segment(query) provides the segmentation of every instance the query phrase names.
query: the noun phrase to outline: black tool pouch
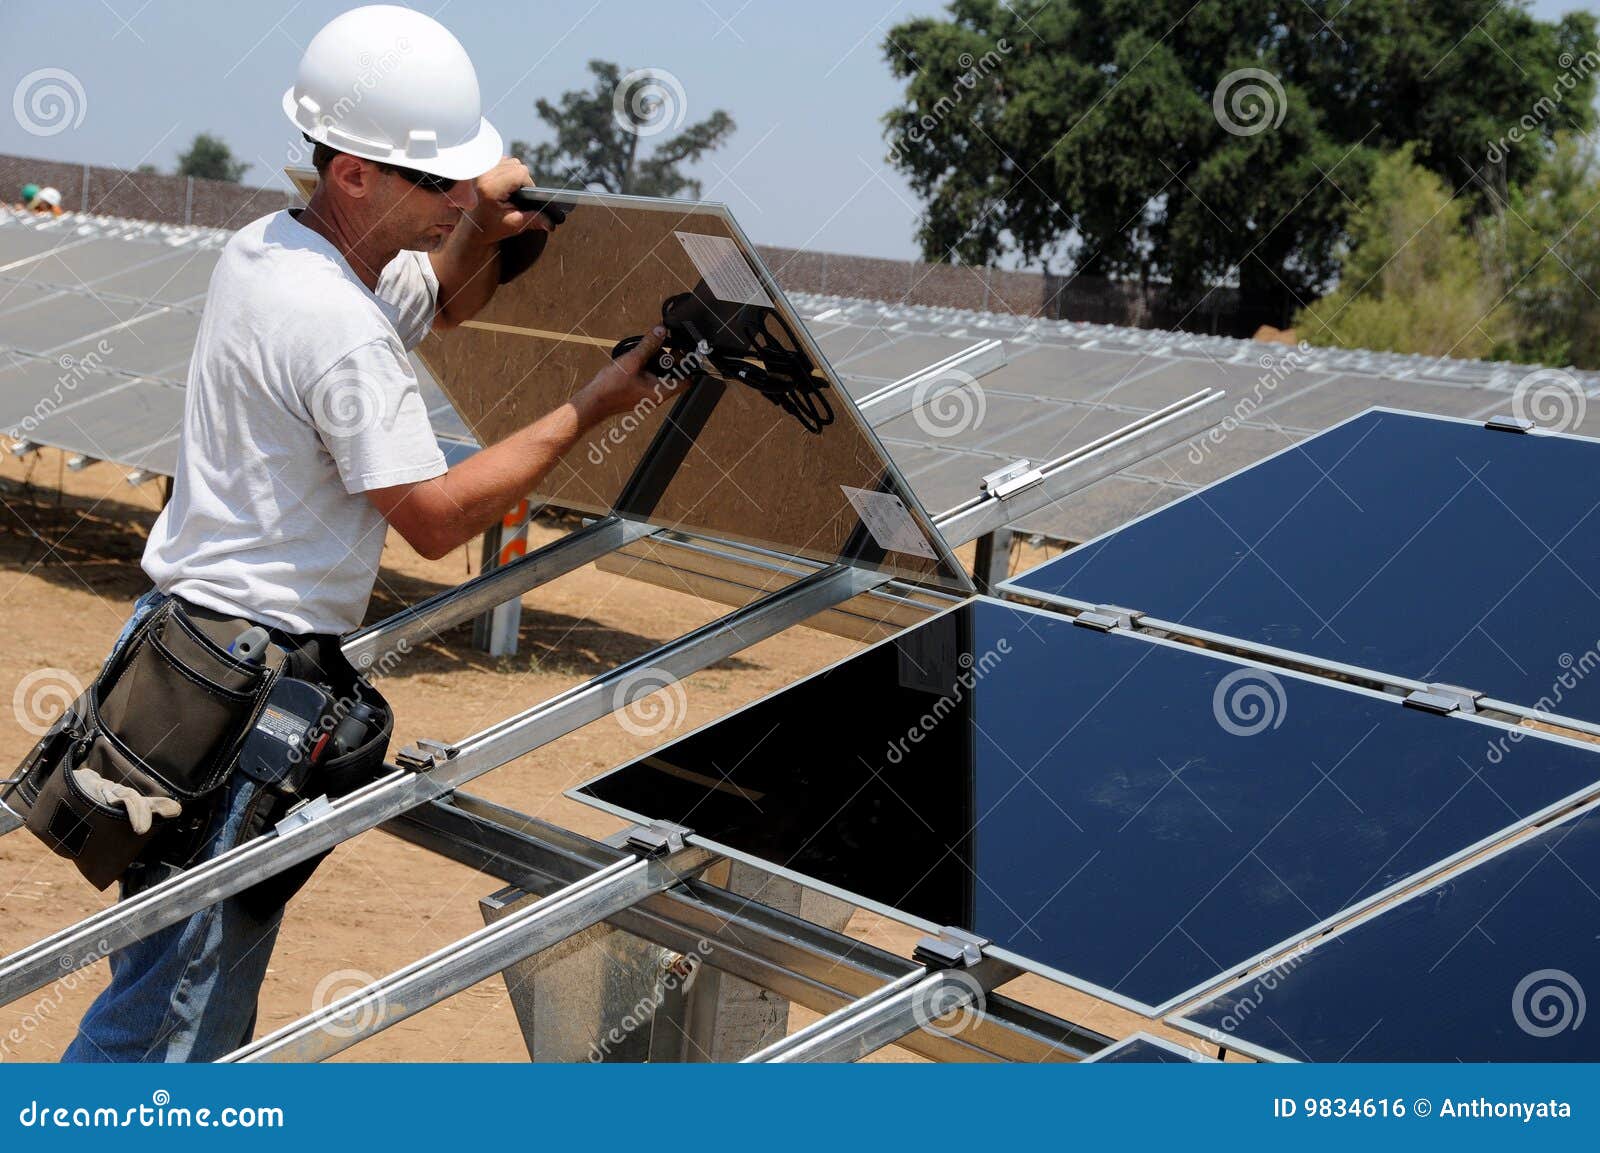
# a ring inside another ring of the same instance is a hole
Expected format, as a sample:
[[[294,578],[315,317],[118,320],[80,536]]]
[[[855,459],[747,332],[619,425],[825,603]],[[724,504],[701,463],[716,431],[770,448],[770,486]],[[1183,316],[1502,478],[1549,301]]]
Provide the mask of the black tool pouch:
[[[3,799],[53,851],[72,860],[91,883],[102,890],[121,877],[131,863],[155,844],[191,836],[207,826],[243,743],[280,670],[239,661],[197,627],[173,597],[150,612],[90,686],[68,709],[26,758]],[[85,793],[74,772],[86,767],[112,783],[128,785],[148,796],[178,801],[183,812],[172,820],[156,817],[149,831],[136,834],[123,807],[108,807]]]
[[[274,781],[262,781],[265,787],[246,817],[240,837],[241,842],[271,831],[285,815],[299,804],[321,797],[342,798],[386,773],[384,760],[394,727],[393,709],[371,683],[359,675],[338,650],[334,637],[321,646],[291,649],[286,667],[288,675],[325,684],[339,701],[357,700],[373,708],[379,717],[363,743],[346,753],[314,764],[304,775],[291,772]],[[238,899],[250,915],[265,921],[306,884],[328,853],[324,852],[290,867],[240,893]]]

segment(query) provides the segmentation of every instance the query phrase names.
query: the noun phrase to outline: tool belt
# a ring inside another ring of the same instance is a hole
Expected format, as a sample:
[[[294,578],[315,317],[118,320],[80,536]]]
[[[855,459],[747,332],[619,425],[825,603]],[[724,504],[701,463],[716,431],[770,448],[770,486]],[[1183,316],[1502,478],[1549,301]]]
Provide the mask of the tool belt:
[[[24,760],[2,798],[53,851],[72,860],[90,882],[103,890],[136,863],[180,869],[192,863],[210,839],[231,776],[246,769],[262,786],[246,814],[240,841],[270,830],[288,809],[307,797],[344,795],[381,774],[394,717],[387,703],[345,659],[334,635],[297,636],[266,629],[272,641],[259,661],[240,660],[228,648],[256,622],[206,610],[172,595],[146,615],[88,688],[67,709]],[[359,746],[323,760],[317,757],[335,720],[296,733],[277,704],[293,691],[318,692],[347,712],[353,701],[370,721]],[[124,808],[108,806],[85,791],[74,771],[83,768],[148,796],[170,798],[182,807],[176,818],[156,818],[147,832],[136,832]],[[320,856],[260,883],[243,895],[264,911],[289,899],[320,862]],[[261,739],[264,732],[282,738],[279,744]]]

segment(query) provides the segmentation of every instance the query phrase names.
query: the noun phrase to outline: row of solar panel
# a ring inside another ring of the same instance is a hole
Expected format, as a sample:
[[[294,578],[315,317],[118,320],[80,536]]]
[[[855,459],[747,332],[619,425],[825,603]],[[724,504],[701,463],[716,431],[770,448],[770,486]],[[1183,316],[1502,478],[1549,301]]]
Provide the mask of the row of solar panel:
[[[183,408],[183,387],[199,321],[199,308],[217,258],[217,237],[201,236],[202,243],[162,243],[159,238],[88,234],[61,229],[16,226],[0,228],[0,395],[0,429],[13,439],[54,446],[92,458],[114,461],[159,476],[175,472]],[[471,454],[475,443],[425,369],[414,361],[440,444],[452,463]]]
[[[1168,634],[1203,628],[1207,649],[985,598],[930,621],[576,790],[576,798],[634,818],[676,820],[719,849],[930,930],[953,924],[993,941],[998,954],[1075,987],[1261,1057],[1295,1059],[1597,1059],[1600,1042],[1580,1030],[1584,986],[1600,982],[1600,755],[1594,744],[1458,710],[1443,718],[1388,694],[1301,671],[1327,659],[1377,670],[1379,681],[1448,679],[1544,711],[1600,722],[1600,693],[1586,679],[1600,664],[1600,530],[1588,481],[1600,465],[1600,442],[1502,430],[1462,421],[1374,411],[1011,581],[1006,591],[1079,609],[1111,602],[1142,613]],[[1271,665],[1211,650],[1266,645]],[[1378,907],[1492,849],[1497,850],[1394,905]]]

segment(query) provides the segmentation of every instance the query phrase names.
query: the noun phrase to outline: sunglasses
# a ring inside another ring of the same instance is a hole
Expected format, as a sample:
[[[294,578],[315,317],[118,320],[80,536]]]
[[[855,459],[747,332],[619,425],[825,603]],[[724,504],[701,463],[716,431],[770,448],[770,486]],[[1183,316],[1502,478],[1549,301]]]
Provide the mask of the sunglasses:
[[[452,190],[459,181],[454,179],[395,165],[374,161],[381,170],[396,174],[415,186],[426,191],[443,194]]]

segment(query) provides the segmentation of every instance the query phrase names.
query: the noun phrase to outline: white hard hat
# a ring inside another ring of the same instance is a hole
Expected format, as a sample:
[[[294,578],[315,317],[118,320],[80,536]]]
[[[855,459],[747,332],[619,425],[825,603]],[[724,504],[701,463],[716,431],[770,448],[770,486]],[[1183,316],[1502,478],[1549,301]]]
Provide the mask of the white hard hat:
[[[480,93],[475,70],[464,48],[448,30],[427,15],[399,6],[373,5],[349,10],[331,21],[314,37],[301,59],[295,84],[282,97],[285,114],[311,139],[345,153],[454,179],[476,178],[495,166],[504,154],[500,135],[481,115]]]
[[[54,208],[60,208],[62,201],[62,195],[60,191],[51,185],[43,188],[38,193],[36,198]]]

